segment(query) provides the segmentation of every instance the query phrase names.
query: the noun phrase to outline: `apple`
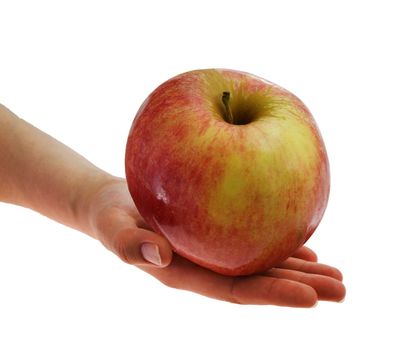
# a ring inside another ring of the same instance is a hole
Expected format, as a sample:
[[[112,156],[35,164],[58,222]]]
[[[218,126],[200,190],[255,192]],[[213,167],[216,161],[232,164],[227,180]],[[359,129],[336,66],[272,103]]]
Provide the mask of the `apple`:
[[[169,79],[150,94],[139,110],[132,124],[126,145],[125,166],[129,191],[140,213],[153,230],[167,238],[176,253],[199,265],[225,275],[246,275],[262,273],[293,254],[315,231],[324,213],[329,196],[330,180],[327,153],[319,130],[309,110],[295,95],[275,84],[253,75],[238,71],[222,69],[204,69],[184,73]]]

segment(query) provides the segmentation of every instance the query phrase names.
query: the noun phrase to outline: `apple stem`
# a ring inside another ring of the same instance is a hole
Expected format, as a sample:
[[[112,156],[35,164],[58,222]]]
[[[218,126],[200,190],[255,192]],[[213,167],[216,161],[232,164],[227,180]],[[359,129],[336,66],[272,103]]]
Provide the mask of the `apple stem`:
[[[222,101],[225,107],[225,119],[228,123],[233,124],[234,124],[234,120],[231,109],[230,108],[229,102],[230,100],[230,92],[228,91],[224,91],[222,97]]]

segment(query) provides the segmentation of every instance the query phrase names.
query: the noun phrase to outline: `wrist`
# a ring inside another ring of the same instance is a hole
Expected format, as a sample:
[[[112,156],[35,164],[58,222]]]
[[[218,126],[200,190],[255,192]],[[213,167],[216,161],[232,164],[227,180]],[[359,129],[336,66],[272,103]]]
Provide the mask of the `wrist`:
[[[114,176],[104,172],[100,171],[100,173],[90,175],[86,180],[81,182],[76,193],[72,202],[72,211],[73,211],[76,223],[76,227],[79,231],[83,232],[96,239],[98,239],[94,230],[92,222],[92,217],[94,210],[95,203],[98,201],[97,199],[103,191],[104,189],[116,184],[126,184],[125,179]]]

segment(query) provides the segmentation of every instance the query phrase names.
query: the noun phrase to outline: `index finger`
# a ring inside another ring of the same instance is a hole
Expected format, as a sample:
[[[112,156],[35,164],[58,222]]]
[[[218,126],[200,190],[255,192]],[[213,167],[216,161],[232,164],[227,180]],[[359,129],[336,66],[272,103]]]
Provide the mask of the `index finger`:
[[[293,257],[308,261],[317,262],[318,258],[315,252],[311,249],[305,246],[302,246],[292,255]]]

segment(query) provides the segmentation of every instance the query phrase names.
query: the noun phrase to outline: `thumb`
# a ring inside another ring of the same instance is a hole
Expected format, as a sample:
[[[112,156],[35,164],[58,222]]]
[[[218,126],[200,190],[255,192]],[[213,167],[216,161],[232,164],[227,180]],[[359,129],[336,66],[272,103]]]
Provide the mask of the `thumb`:
[[[117,232],[114,236],[112,244],[112,250],[117,255],[125,262],[129,264],[143,266],[147,265],[151,266],[164,267],[168,266],[171,262],[172,258],[172,249],[169,242],[162,236],[152,231],[140,228],[129,228]]]

